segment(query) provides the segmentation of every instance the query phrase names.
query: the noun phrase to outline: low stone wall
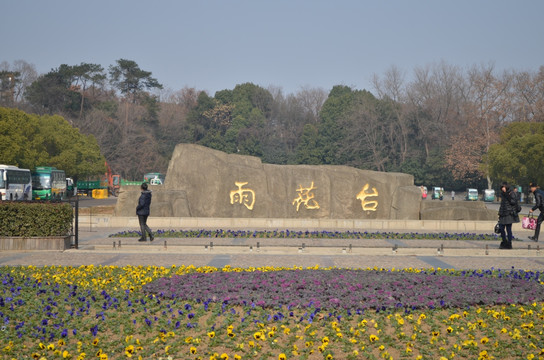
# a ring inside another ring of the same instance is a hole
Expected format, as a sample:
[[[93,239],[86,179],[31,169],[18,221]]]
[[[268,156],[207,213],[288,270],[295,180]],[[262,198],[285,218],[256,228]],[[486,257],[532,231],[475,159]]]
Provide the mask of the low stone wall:
[[[70,248],[70,235],[65,237],[0,237],[0,251],[30,251],[34,250],[45,251],[63,251]]]
[[[297,230],[313,230],[320,231],[324,230],[353,231],[387,231],[422,232],[473,232],[492,233],[496,220],[466,220],[461,221],[451,220],[388,220],[384,219],[368,220],[340,219],[298,219],[276,218],[269,219],[255,218],[198,218],[192,217],[180,218],[150,217],[147,222],[153,231],[172,229],[239,229],[262,230],[280,230],[284,229]],[[92,217],[92,224],[90,217],[80,216],[80,231],[86,231],[90,228],[139,229],[138,217],[98,216]],[[529,233],[529,231],[521,228],[521,223],[517,223],[512,225],[516,236],[518,232]]]

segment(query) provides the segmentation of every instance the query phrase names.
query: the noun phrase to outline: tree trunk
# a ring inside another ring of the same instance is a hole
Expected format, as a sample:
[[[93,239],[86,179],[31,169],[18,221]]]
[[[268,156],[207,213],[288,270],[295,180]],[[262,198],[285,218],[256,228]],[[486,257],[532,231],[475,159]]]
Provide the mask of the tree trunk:
[[[80,107],[79,120],[83,119],[82,118],[83,111],[84,105],[84,96],[82,92],[82,95]]]

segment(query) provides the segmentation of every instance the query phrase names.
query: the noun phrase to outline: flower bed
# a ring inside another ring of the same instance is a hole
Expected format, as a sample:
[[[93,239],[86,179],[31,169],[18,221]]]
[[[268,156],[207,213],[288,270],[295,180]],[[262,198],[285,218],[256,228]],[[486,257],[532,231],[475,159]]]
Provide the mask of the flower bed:
[[[143,291],[166,297],[187,300],[218,301],[229,304],[258,306],[272,308],[285,307],[289,309],[296,308],[313,307],[327,310],[341,308],[352,311],[377,310],[412,310],[420,308],[451,307],[463,308],[478,305],[515,304],[529,304],[535,301],[544,301],[544,286],[535,286],[534,274],[528,279],[501,273],[501,277],[460,276],[442,275],[435,273],[392,272],[344,269],[318,270],[303,270],[267,272],[216,272],[211,274],[203,273],[180,275],[158,279],[149,284],[144,285]]]
[[[302,238],[331,239],[384,239],[407,240],[467,240],[471,241],[484,240],[498,241],[498,235],[494,234],[458,233],[450,233],[446,232],[434,233],[424,233],[412,232],[408,233],[398,232],[369,232],[365,231],[357,232],[348,231],[344,232],[336,231],[298,231],[282,230],[266,231],[226,230],[221,229],[217,230],[158,230],[154,233],[156,237],[173,238],[290,238],[295,239]],[[137,237],[142,234],[138,231],[124,231],[109,235],[112,237]]]
[[[66,359],[121,359],[125,358],[202,359],[446,359],[457,358],[486,359],[535,359],[544,356],[544,304],[542,296],[543,274],[513,269],[464,272],[438,269],[393,271],[382,269],[351,270],[347,269],[295,269],[273,268],[245,269],[183,266],[170,268],[94,266],[70,267],[4,267],[0,268],[0,352],[3,358]],[[376,304],[391,304],[387,306],[354,306],[341,291],[365,294],[365,300],[375,294]],[[289,291],[308,292],[300,303],[294,304]],[[446,293],[455,293],[458,303],[441,303],[439,299]],[[251,289],[253,300],[249,299],[241,289]],[[225,296],[229,288],[240,290]],[[188,283],[195,290],[188,295]],[[347,283],[355,288],[346,290]]]

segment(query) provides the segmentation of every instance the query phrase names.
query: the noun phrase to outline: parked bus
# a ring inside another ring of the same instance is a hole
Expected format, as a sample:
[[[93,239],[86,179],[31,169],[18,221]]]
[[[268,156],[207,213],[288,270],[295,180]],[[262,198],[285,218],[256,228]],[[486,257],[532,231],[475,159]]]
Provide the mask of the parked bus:
[[[21,169],[15,166],[5,165],[0,165],[0,196],[1,200],[31,200],[32,192],[32,187],[31,174],[29,169]]]
[[[465,199],[468,201],[477,201],[478,199],[478,190],[476,189],[471,188],[467,188]]]
[[[67,188],[65,172],[63,170],[59,170],[54,167],[49,167],[41,166],[36,168],[32,175],[32,195],[33,199],[41,200],[56,199],[64,199],[66,196],[66,192]]]

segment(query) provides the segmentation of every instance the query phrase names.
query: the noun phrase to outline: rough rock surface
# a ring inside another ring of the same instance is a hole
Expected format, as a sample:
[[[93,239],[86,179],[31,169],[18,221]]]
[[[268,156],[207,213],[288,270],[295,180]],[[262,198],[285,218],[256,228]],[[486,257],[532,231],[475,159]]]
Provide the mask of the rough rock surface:
[[[421,191],[413,182],[413,176],[407,174],[370,171],[344,166],[281,165],[263,164],[259,158],[226,153],[193,144],[178,144],[175,149],[170,162],[164,186],[151,186],[153,194],[150,216],[175,217],[263,218],[319,218],[342,219],[397,219],[420,220]],[[115,211],[116,216],[133,216],[140,192],[138,187],[122,187]],[[435,211],[443,219],[485,219],[481,209],[447,209],[425,211],[425,218],[432,219]]]
[[[420,190],[413,185],[413,176],[406,174],[369,171],[342,166],[279,165],[263,164],[259,158],[226,153],[191,144],[180,144],[175,149],[167,171],[165,185],[151,187],[153,194],[150,216],[181,217],[232,217],[297,218],[394,219],[419,219]],[[122,187],[115,212],[116,216],[134,216],[139,191],[138,187]]]
[[[485,203],[480,201],[447,201],[431,200],[427,199],[421,203],[421,220],[428,220],[498,220],[497,210],[488,210]]]

